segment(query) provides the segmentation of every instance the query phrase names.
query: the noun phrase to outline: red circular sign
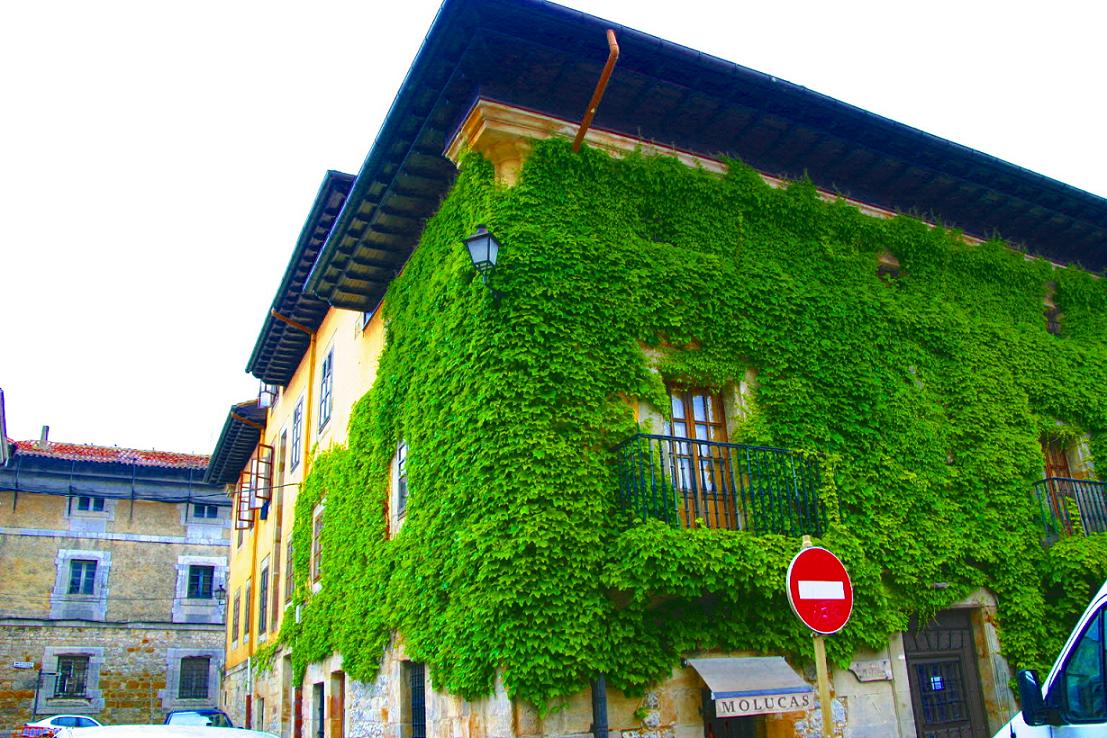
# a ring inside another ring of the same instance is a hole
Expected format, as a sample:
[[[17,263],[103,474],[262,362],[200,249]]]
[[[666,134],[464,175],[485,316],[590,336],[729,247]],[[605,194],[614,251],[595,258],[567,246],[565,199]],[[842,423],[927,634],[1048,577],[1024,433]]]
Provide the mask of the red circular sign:
[[[829,550],[819,547],[803,548],[793,559],[787,572],[787,590],[789,602],[796,615],[812,630],[825,635],[837,632],[848,622],[853,606],[853,591],[849,576],[842,562]]]

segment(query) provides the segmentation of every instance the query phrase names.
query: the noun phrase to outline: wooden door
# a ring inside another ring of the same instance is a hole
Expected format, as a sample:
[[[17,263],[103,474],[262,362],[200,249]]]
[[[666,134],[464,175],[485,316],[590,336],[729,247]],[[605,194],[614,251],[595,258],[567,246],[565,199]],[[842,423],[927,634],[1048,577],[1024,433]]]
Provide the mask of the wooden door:
[[[969,610],[949,610],[940,613],[920,629],[915,621],[904,635],[904,642],[917,738],[987,738],[988,733],[976,657],[974,636]]]

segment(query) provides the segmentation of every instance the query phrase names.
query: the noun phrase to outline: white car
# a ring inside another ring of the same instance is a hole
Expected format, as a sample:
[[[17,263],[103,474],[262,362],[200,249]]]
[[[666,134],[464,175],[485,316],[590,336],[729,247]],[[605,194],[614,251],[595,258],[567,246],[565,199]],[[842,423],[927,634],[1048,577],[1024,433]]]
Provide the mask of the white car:
[[[280,738],[273,733],[235,728],[219,728],[207,726],[175,725],[156,724],[152,725],[125,725],[84,728],[64,728],[56,738]]]
[[[1043,683],[1034,672],[1020,671],[1016,676],[1022,709],[994,738],[1107,738],[1107,606],[1107,582],[1105,582],[1080,619]]]
[[[29,738],[49,735],[52,733],[44,729],[59,729],[65,727],[76,727],[81,728],[98,727],[102,724],[93,718],[83,715],[62,714],[51,716],[42,720],[26,723],[19,735]]]

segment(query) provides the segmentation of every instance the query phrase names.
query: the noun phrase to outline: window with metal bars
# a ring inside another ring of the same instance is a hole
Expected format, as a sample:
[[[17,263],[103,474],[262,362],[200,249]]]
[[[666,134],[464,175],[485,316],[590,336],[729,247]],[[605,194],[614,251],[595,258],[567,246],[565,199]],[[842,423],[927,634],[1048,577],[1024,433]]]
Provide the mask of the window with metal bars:
[[[91,595],[95,593],[95,579],[98,562],[96,560],[72,559],[70,563],[70,575],[68,589],[68,595]]]
[[[410,738],[426,738],[427,734],[425,679],[425,665],[417,662],[404,662],[404,666],[407,673],[406,685],[407,691],[407,707],[410,713],[411,734]]]
[[[57,660],[57,675],[55,685],[54,695],[60,697],[84,697],[86,693],[87,679],[89,667],[90,657],[86,655],[58,655]]]
[[[209,599],[213,598],[214,567],[201,565],[189,565],[188,578],[187,597],[190,599]]]
[[[333,347],[327,354],[322,363],[319,402],[319,430],[323,429],[329,420],[331,415],[333,404]]]
[[[186,657],[181,659],[179,673],[178,699],[207,699],[209,691],[209,679],[210,657]]]

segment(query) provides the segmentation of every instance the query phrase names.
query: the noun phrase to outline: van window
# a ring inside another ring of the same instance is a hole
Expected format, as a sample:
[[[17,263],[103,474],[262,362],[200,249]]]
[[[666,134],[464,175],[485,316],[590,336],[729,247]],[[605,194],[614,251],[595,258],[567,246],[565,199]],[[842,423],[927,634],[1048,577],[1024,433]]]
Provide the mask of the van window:
[[[1101,609],[1089,623],[1065,666],[1060,679],[1063,703],[1063,715],[1066,721],[1075,723],[1107,721],[1107,695],[1105,691],[1105,658],[1107,654],[1104,645],[1104,610]]]

